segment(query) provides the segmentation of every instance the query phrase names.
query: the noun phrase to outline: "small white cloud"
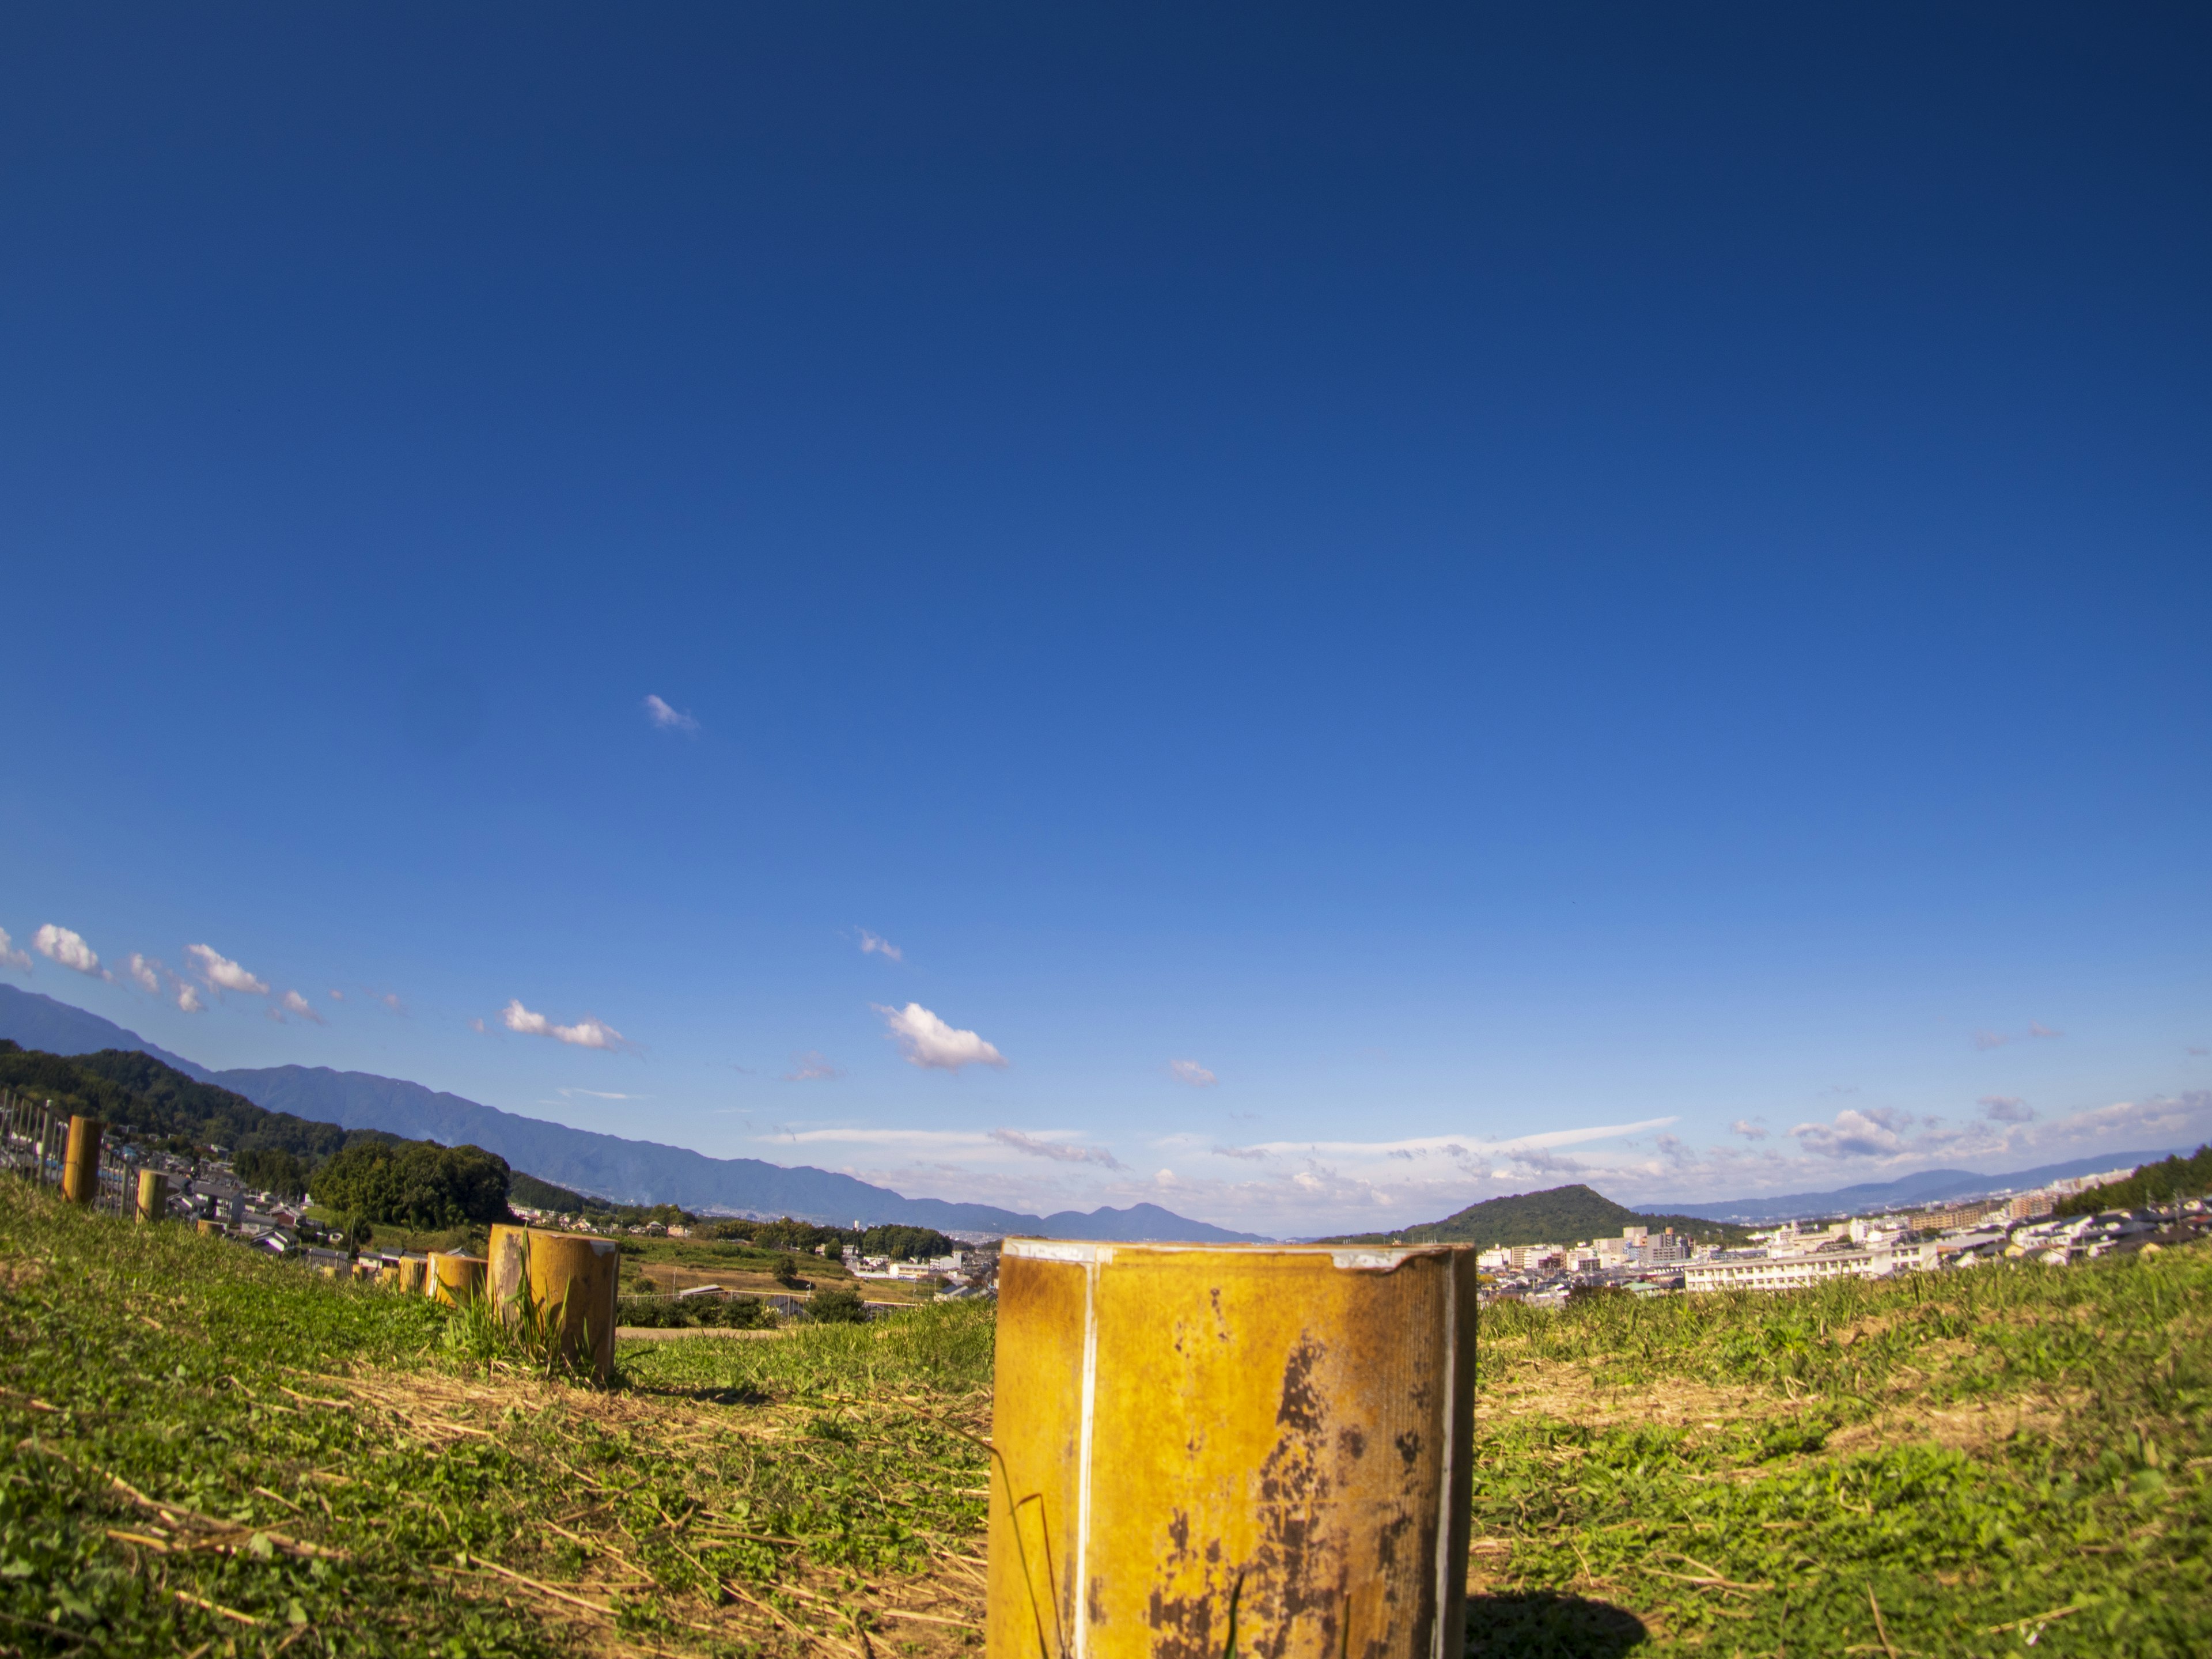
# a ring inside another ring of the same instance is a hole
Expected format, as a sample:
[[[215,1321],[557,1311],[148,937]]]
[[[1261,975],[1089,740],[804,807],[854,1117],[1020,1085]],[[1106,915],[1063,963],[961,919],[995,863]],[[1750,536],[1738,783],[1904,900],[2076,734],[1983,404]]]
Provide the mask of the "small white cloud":
[[[2039,1022],[2031,1021],[2027,1035],[2032,1039],[2054,1039],[2063,1037],[2064,1034],[2062,1030],[2045,1025]]]
[[[954,1029],[932,1012],[911,1001],[901,1009],[871,1004],[899,1042],[908,1063],[921,1068],[936,1068],[955,1073],[971,1064],[1004,1068],[1008,1063],[996,1048],[975,1031]]]
[[[1982,1108],[1986,1117],[1994,1121],[2013,1124],[2023,1123],[2033,1121],[2037,1114],[2019,1097],[1995,1095],[1981,1097],[1977,1103]]]
[[[1803,1123],[1789,1131],[1807,1152],[1819,1157],[1838,1158],[1880,1156],[1899,1152],[1905,1145],[1898,1130],[1911,1125],[1911,1116],[1893,1109],[1870,1109],[1865,1111],[1847,1109],[1838,1113],[1832,1124]]]
[[[189,1014],[202,1012],[204,1006],[196,988],[179,980],[177,984],[176,1003],[179,1010]]]
[[[319,1025],[325,1024],[321,1015],[307,1000],[295,990],[288,990],[281,999],[283,1007],[286,1012]]]
[[[565,1098],[580,1096],[611,1101],[622,1101],[652,1098],[650,1097],[617,1091],[605,1091],[586,1089],[563,1087],[556,1090],[557,1093]]]
[[[77,933],[50,922],[39,927],[32,944],[40,953],[59,964],[90,976],[100,976],[100,959]]]
[[[642,706],[651,724],[657,729],[674,730],[691,733],[699,731],[699,723],[693,716],[678,710],[657,695],[649,695],[644,699]]]
[[[345,1000],[343,993],[337,988],[331,988],[326,993],[331,1000],[342,1002]]]
[[[895,963],[902,963],[902,951],[890,942],[865,928],[860,928],[859,933],[859,948],[863,954],[873,953],[881,955]]]
[[[1115,1170],[1124,1167],[1107,1148],[1044,1139],[1008,1128],[995,1128],[988,1132],[990,1139],[1009,1147],[1029,1155],[1065,1163],[1094,1164]]]
[[[268,985],[239,964],[204,944],[187,945],[186,954],[195,959],[201,979],[212,988],[263,995],[269,994]]]
[[[379,997],[378,1000],[392,1012],[403,1015],[406,1013],[407,1010],[401,998],[395,993],[385,993]]]
[[[1975,1049],[1985,1051],[2005,1046],[2011,1041],[2011,1037],[2003,1033],[1984,1030],[1974,1032],[1972,1041]]]
[[[816,1051],[810,1051],[793,1055],[792,1069],[782,1075],[786,1081],[798,1081],[835,1080],[843,1076],[842,1071],[826,1057]]]
[[[1168,1069],[1174,1077],[1190,1086],[1202,1088],[1214,1085],[1218,1080],[1216,1073],[1194,1060],[1177,1059],[1170,1060]]]
[[[13,945],[9,936],[4,929],[0,929],[0,964],[28,972],[33,965],[28,954]]]
[[[161,975],[164,967],[160,962],[133,951],[128,958],[127,966],[130,978],[150,994],[159,994],[161,988]]]
[[[568,1045],[611,1051],[626,1046],[627,1042],[619,1032],[588,1014],[574,1024],[556,1024],[545,1016],[528,1010],[517,1000],[513,1000],[501,1012],[501,1020],[507,1029],[520,1034],[547,1037]]]
[[[1729,1127],[1731,1133],[1750,1140],[1757,1141],[1769,1138],[1769,1132],[1767,1128],[1748,1119],[1740,1118],[1732,1122]]]
[[[472,1017],[468,1022],[471,1029],[480,1034],[487,1032],[487,1027],[483,1019],[480,1017]]]

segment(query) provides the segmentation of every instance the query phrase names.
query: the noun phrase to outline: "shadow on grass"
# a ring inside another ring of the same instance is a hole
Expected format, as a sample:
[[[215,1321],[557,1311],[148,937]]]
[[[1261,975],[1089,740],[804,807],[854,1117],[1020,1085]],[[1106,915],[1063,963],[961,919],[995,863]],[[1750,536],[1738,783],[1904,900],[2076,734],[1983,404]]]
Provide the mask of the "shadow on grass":
[[[1469,1659],[1620,1659],[1645,1642],[1648,1633],[1640,1618],[1609,1603],[1553,1591],[1529,1590],[1470,1595],[1468,1599],[1466,1650]]]

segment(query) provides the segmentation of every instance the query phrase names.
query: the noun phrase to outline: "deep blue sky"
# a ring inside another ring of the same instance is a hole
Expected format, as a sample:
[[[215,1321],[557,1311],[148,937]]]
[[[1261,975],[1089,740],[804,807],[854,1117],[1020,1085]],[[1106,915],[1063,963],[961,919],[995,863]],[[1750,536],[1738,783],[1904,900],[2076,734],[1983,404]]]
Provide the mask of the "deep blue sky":
[[[2209,22],[2199,9],[1081,8],[852,6],[16,8],[0,21],[0,499],[9,763],[0,776],[0,921],[30,966],[2,970],[210,1063],[356,1066],[596,1128],[851,1170],[909,1191],[1047,1206],[1153,1196],[1189,1213],[1288,1231],[1423,1218],[1485,1194],[1583,1176],[1619,1198],[1686,1198],[2183,1143],[2212,1123],[2212,745]],[[879,1012],[914,1005],[994,1046],[1006,1066],[915,1066]],[[593,1018],[632,1046],[602,1051],[507,1029],[510,1001],[576,1031]],[[81,934],[112,981],[38,952],[46,925]],[[269,987],[217,994],[198,943]],[[295,989],[324,1022],[268,1018]]]

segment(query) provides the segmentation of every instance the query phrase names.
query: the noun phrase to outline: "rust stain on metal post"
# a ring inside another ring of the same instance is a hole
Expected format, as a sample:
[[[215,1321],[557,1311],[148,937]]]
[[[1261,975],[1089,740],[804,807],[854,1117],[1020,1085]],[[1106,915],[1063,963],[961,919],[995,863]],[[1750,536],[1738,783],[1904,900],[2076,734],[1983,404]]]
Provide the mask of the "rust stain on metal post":
[[[1095,1244],[1010,1240],[1001,1258],[990,1517],[988,1659],[1457,1659],[1462,1650],[1476,1304],[1473,1251],[1449,1245],[1379,1249]]]

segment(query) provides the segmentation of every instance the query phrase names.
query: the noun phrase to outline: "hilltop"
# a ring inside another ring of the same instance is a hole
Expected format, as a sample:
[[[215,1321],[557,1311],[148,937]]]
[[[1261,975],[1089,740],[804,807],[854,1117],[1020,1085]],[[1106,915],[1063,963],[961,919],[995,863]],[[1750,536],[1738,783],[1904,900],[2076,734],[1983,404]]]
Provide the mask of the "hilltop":
[[[1586,1185],[1577,1183],[1534,1193],[1504,1196],[1479,1202],[1437,1222],[1328,1241],[1337,1243],[1467,1243],[1482,1249],[1551,1243],[1566,1243],[1618,1236],[1628,1226],[1646,1226],[1656,1231],[1668,1227],[1697,1238],[1727,1241],[1741,1237],[1742,1230],[1692,1216],[1652,1214],[1631,1209],[1607,1199]]]

